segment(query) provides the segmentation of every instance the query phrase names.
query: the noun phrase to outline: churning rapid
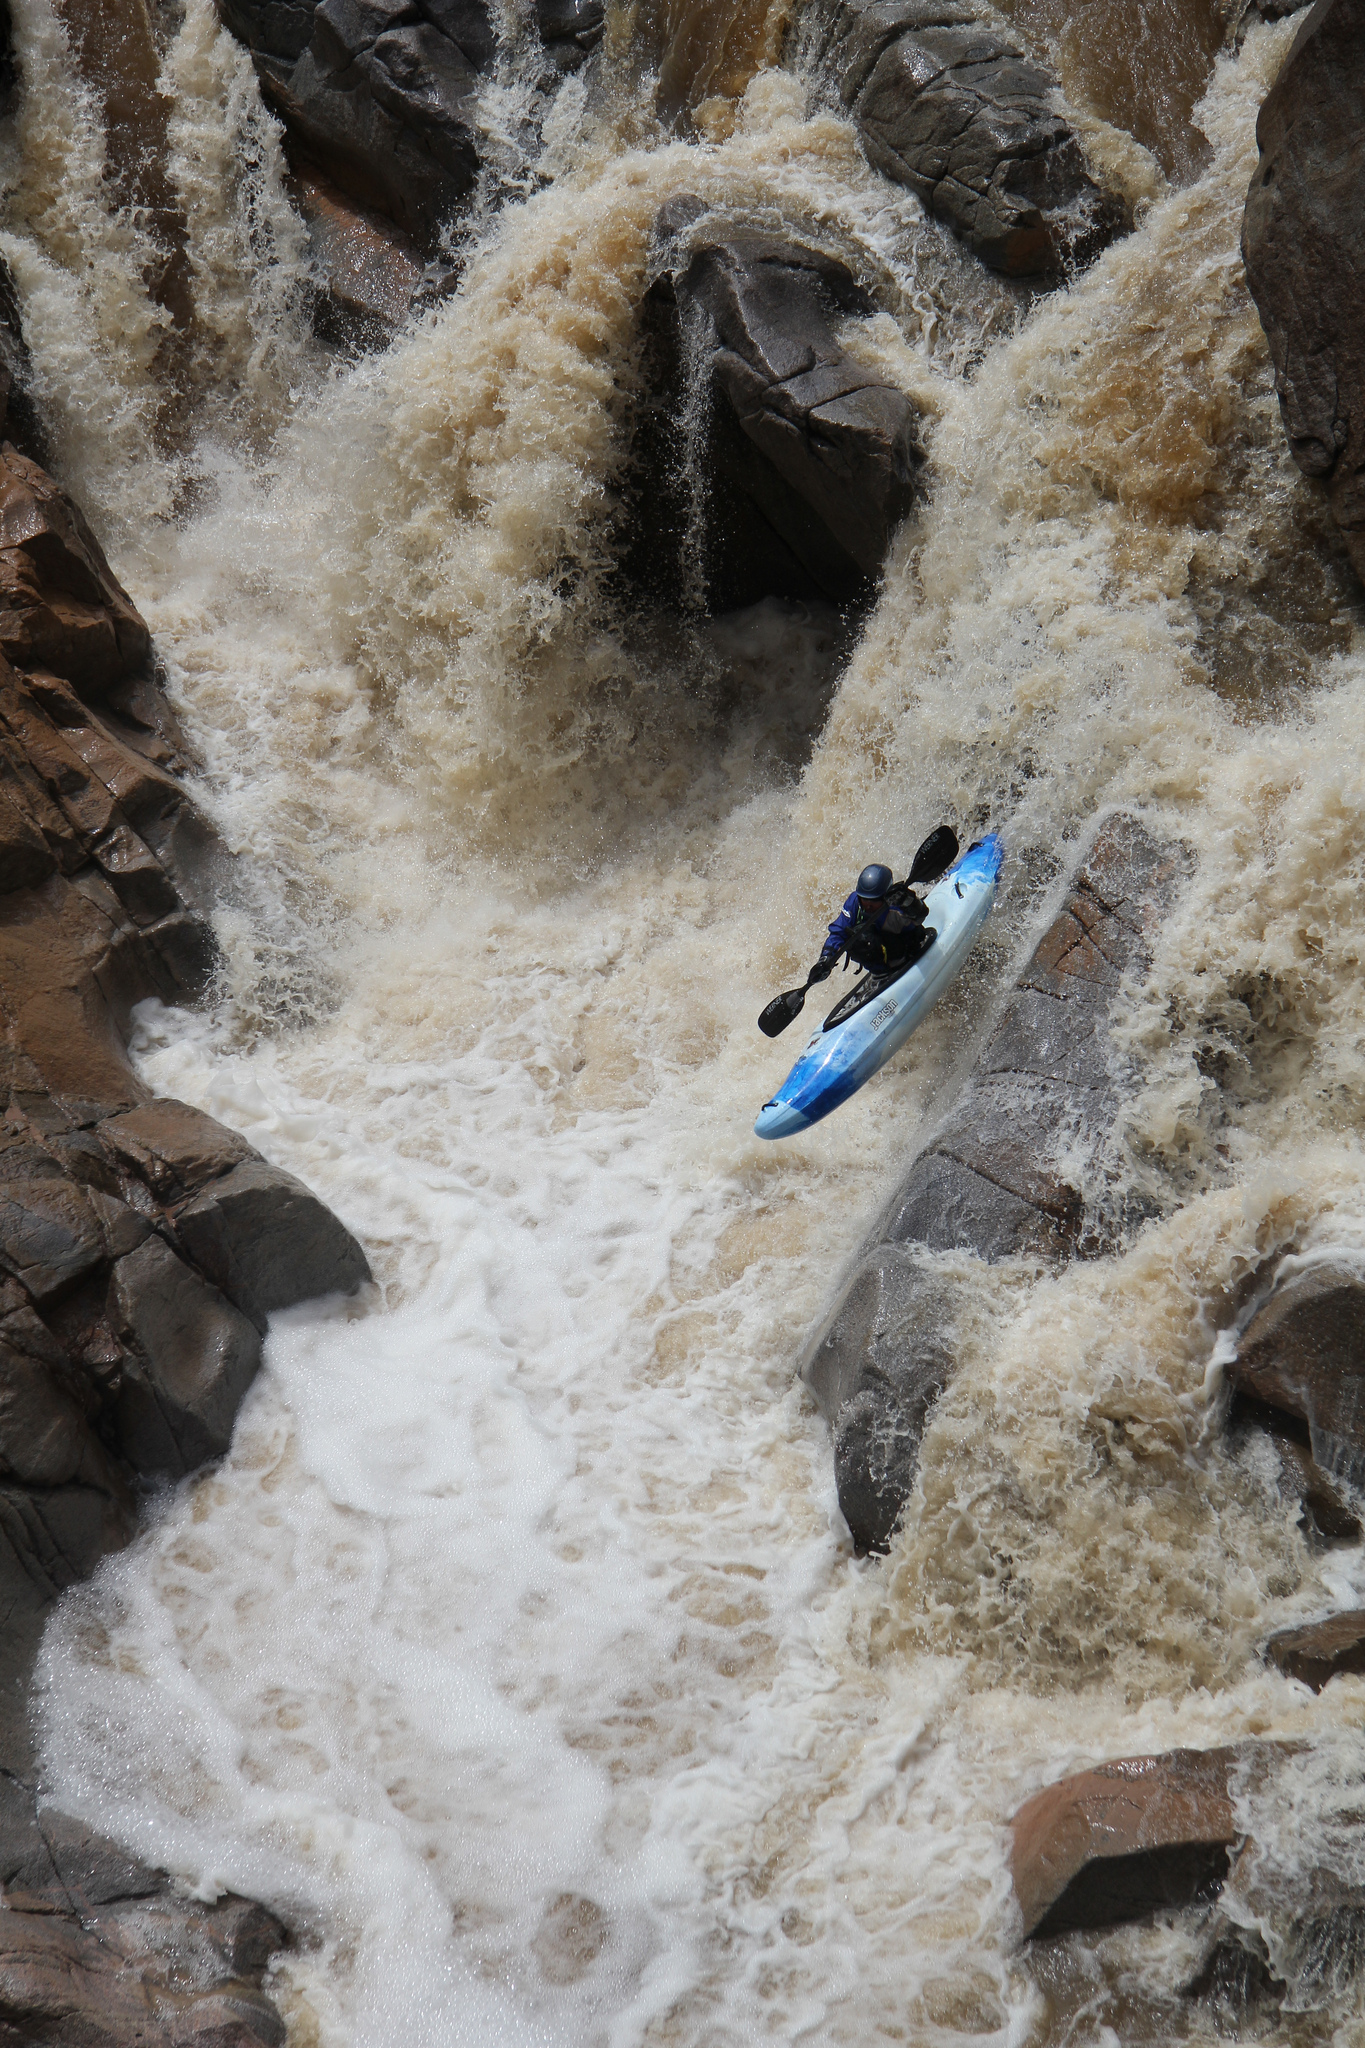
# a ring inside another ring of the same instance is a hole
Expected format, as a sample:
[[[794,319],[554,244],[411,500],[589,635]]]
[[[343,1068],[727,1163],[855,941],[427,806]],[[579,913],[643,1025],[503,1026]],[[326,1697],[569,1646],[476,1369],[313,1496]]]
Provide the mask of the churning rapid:
[[[378,1285],[365,1297],[281,1314],[226,1461],[160,1502],[139,1540],[63,1603],[45,1639],[45,1782],[60,1802],[198,1887],[263,1898],[305,1935],[275,1972],[293,2048],[431,2048],[486,2043],[1045,2042],[1172,2038],[1149,1987],[1181,1982],[1180,1928],[1137,1925],[1096,1946],[1087,1979],[1047,1981],[1018,1948],[1003,1825],[1031,1791],[1093,1758],[1355,1726],[1361,1680],[1308,1697],[1253,1656],[1267,1629],[1365,1598],[1358,1551],[1311,1552],[1266,1463],[1220,1434],[1216,1342],[1241,1279],[1276,1251],[1359,1242],[1365,1059],[1362,614],[1317,500],[1289,462],[1237,245],[1258,110],[1293,26],[1253,24],[1238,53],[1104,4],[1069,73],[1063,17],[1031,16],[1138,224],[1075,283],[985,334],[953,322],[950,246],[910,195],[877,176],[762,9],[612,16],[595,86],[567,77],[524,164],[516,46],[484,93],[505,172],[472,225],[462,281],[380,353],[337,364],[308,329],[305,241],[249,60],[202,0],[175,9],[162,61],[174,100],[163,165],[184,217],[195,313],[170,415],[139,210],[116,202],[101,115],[50,0],[13,0],[24,72],[3,250],[21,289],[38,393],[61,425],[55,458],[154,630],[176,704],[206,766],[201,797],[242,859],[220,926],[229,972],[210,1014],[143,1010],[135,1052],[148,1082],[211,1111],[317,1189],[366,1244]],[[1194,851],[1194,872],[1122,1023],[1139,1077],[1124,1112],[1132,1177],[1181,1194],[1121,1257],[1046,1274],[1024,1261],[977,1267],[960,1370],[926,1430],[916,1490],[888,1558],[855,1561],[836,1504],[826,1429],[793,1374],[797,1352],[1103,805],[1136,801]],[[777,601],[709,622],[616,615],[613,527],[653,221],[677,194],[795,227],[876,280],[882,311],[841,336],[926,413],[930,495],[901,531],[855,645],[834,613]],[[1006,839],[1001,902],[965,978],[908,1049],[836,1116],[780,1148],[749,1135],[787,1061],[752,1020],[802,969],[864,860],[898,866],[940,817]],[[1348,1992],[1330,2013],[1285,2009],[1266,2039],[1359,2041]],[[1306,1788],[1293,1825],[1346,1796],[1330,1773]],[[1227,1049],[1220,1088],[1195,1057],[1211,1036]]]

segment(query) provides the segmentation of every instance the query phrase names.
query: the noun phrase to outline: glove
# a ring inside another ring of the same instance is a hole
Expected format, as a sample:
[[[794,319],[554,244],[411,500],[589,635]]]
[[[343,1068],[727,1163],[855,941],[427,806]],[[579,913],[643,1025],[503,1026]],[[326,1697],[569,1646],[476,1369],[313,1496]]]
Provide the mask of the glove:
[[[808,984],[823,982],[831,974],[836,963],[837,955],[823,955],[809,971]]]

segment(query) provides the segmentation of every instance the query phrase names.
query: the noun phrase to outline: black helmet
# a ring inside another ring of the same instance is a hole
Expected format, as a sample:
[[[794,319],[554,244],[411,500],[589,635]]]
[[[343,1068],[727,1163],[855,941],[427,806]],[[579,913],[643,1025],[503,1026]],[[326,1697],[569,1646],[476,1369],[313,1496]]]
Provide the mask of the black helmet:
[[[885,896],[893,883],[892,869],[882,864],[876,863],[866,866],[857,879],[856,893],[860,899],[878,900]]]

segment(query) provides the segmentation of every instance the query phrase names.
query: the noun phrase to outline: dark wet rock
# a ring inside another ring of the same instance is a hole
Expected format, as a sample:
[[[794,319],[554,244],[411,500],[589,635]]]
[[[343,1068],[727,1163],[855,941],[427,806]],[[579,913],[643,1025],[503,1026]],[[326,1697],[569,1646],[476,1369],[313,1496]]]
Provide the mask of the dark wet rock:
[[[1365,92],[1365,0],[1319,0],[1308,13],[1257,119],[1259,161],[1246,201],[1242,245],[1248,283],[1269,342],[1285,429],[1293,459],[1306,475],[1322,480],[1358,574],[1365,575],[1365,127],[1359,115]]]
[[[947,224],[990,268],[1015,277],[1053,278],[1079,269],[1132,222],[1124,200],[1096,184],[1072,128],[1057,108],[1060,87],[1051,69],[1033,59],[997,17],[980,18],[977,10],[956,0],[841,0],[824,55],[843,104],[853,116],[869,160],[883,174],[911,188],[933,216]]]
[[[884,1550],[911,1489],[927,1411],[953,1370],[951,1330],[957,1283],[937,1273],[924,1254],[964,1250],[990,1263],[1016,1256],[1054,1260],[1100,1252],[1119,1244],[1144,1215],[1109,1159],[1124,1076],[1110,1039],[1110,1007],[1125,975],[1145,968],[1152,938],[1189,864],[1183,847],[1159,844],[1137,818],[1118,813],[1102,824],[1063,901],[1009,997],[961,1093],[900,1186],[802,1361],[801,1372],[833,1428],[840,1503],[858,1550]]]
[[[41,464],[48,460],[47,435],[32,388],[32,364],[24,331],[19,294],[8,265],[0,258],[0,441],[15,445],[19,453]],[[4,58],[0,52],[0,118],[5,117]]]
[[[579,69],[602,38],[605,21],[605,7],[602,0],[535,0],[535,18],[546,54],[556,72],[566,74]]]
[[[855,1268],[832,1313],[813,1340],[800,1371],[834,1433],[836,1474],[841,1508],[860,1550],[885,1550],[908,1493],[928,1412],[954,1370],[952,1343],[956,1290],[952,1283],[908,1247],[879,1245]]]
[[[1360,1485],[1365,1479],[1365,1269],[1357,1258],[1334,1256],[1307,1261],[1290,1261],[1269,1298],[1240,1334],[1236,1359],[1227,1367],[1227,1378],[1236,1393],[1298,1422],[1307,1432],[1313,1459],[1325,1474]]]
[[[1122,1759],[1071,1775],[1027,1801],[1011,1822],[1010,1867],[1027,1937],[1043,1937],[1082,1927],[1102,1927],[1215,1896],[1229,1868],[1229,1849],[1238,1836],[1229,1783],[1239,1752],[1228,1748],[1205,1751],[1177,1750],[1161,1755]]]
[[[875,305],[841,260],[795,239],[705,217],[699,201],[680,199],[663,211],[658,228],[659,267],[642,309],[642,381],[648,396],[636,434],[626,577],[661,595],[723,611],[774,596],[856,603],[871,594],[894,530],[914,502],[921,459],[917,409],[904,393],[852,358],[835,336],[840,315],[871,315]]]
[[[354,1239],[308,1190],[206,1116],[175,1102],[153,1102],[129,1066],[122,1036],[134,1005],[152,996],[174,1005],[197,999],[211,983],[218,957],[206,904],[228,866],[227,854],[177,778],[186,761],[148,661],[148,634],[77,510],[37,467],[5,449],[0,477],[0,630],[36,664],[26,674],[0,656],[0,1109],[0,1763],[23,1723],[26,1673],[47,1606],[132,1534],[137,1482],[184,1474],[227,1448],[237,1407],[257,1367],[266,1315],[287,1303],[360,1284],[369,1270]]]
[[[1229,1406],[1228,1433],[1235,1440],[1250,1431],[1263,1432],[1272,1438],[1280,1461],[1279,1486],[1283,1498],[1299,1503],[1300,1525],[1311,1542],[1323,1546],[1361,1541],[1362,1524],[1340,1489],[1313,1457],[1307,1425],[1302,1418],[1238,1393]]]
[[[0,1774],[0,1880],[6,1910],[0,1912],[0,2044],[51,2044],[51,2048],[207,2048],[283,2048],[285,2025],[261,1986],[269,1958],[287,1945],[286,1929],[266,1908],[230,1894],[209,1905],[182,1897],[166,1874],[149,1868],[73,1818],[37,1802],[27,1783],[8,1771]]]
[[[326,286],[314,311],[314,326],[321,339],[345,348],[366,349],[385,346],[406,319],[424,273],[412,241],[383,216],[355,204],[328,179],[298,163],[290,190],[309,231],[310,254]]]
[[[1189,863],[1183,848],[1157,842],[1138,819],[1121,813],[1103,825],[1056,915],[1016,984],[963,1092],[889,1206],[883,1234],[890,1242],[916,1242],[935,1250],[963,1248],[991,1261],[1017,1254],[1055,1257],[1107,1249],[1136,1219],[1099,1184],[1086,1198],[1081,1181],[1103,1182],[1103,1175],[1078,1171],[1083,1161],[1097,1168],[1111,1136],[1123,1077],[1108,1034],[1111,1004],[1126,974],[1142,971],[1150,957],[1150,944]]]
[[[16,667],[53,669],[84,694],[97,694],[148,663],[151,635],[116,578],[76,504],[35,464],[7,442],[0,449],[0,650]]]
[[[1220,2017],[1238,2025],[1262,2010],[1277,2007],[1282,2003],[1286,1986],[1274,1973],[1265,1941],[1257,1929],[1246,1929],[1219,1917],[1196,1970],[1183,1988],[1183,1996],[1213,2008]]]
[[[1331,1679],[1340,1674],[1365,1674],[1365,1610],[1356,1609],[1273,1634],[1264,1645],[1264,1655],[1285,1675],[1303,1683],[1316,1693]]]
[[[491,13],[479,0],[335,0],[307,8],[274,0],[226,0],[225,22],[253,51],[265,95],[285,123],[293,150],[301,151],[346,197],[392,221],[425,253],[434,253],[442,226],[454,218],[475,187],[480,166],[477,97],[480,77],[491,64],[496,42]]]

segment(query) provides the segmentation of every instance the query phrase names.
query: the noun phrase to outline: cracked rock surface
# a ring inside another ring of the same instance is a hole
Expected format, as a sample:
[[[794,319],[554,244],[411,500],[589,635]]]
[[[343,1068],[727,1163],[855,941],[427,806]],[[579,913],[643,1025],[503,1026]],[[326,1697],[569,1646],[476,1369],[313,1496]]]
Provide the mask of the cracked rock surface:
[[[927,1414],[954,1369],[952,1326],[959,1282],[943,1277],[927,1254],[963,1250],[990,1264],[1015,1256],[1056,1260],[1103,1251],[1122,1241],[1143,1214],[1108,1161],[1123,1075],[1110,1038],[1110,1008],[1126,974],[1145,968],[1154,931],[1172,904],[1188,860],[1182,847],[1159,844],[1137,817],[1118,812],[1101,825],[1060,906],[1011,992],[963,1090],[912,1165],[806,1353],[800,1372],[832,1428],[840,1505],[858,1550],[884,1550],[909,1495]]]
[[[994,15],[984,19],[961,0],[842,0],[825,46],[824,59],[875,169],[914,190],[932,216],[946,224],[989,268],[1014,277],[1054,277],[1080,269],[1132,221],[1126,203],[1093,178],[1076,135],[1058,106],[1059,82]]]
[[[638,488],[648,509],[647,559],[626,573],[722,611],[772,595],[844,603],[865,599],[873,588],[893,532],[915,500],[923,456],[914,401],[852,355],[835,332],[840,316],[874,314],[874,302],[841,260],[798,239],[708,214],[701,201],[679,196],[663,209],[655,233],[659,264],[642,309],[645,387],[651,396],[637,439]]]

